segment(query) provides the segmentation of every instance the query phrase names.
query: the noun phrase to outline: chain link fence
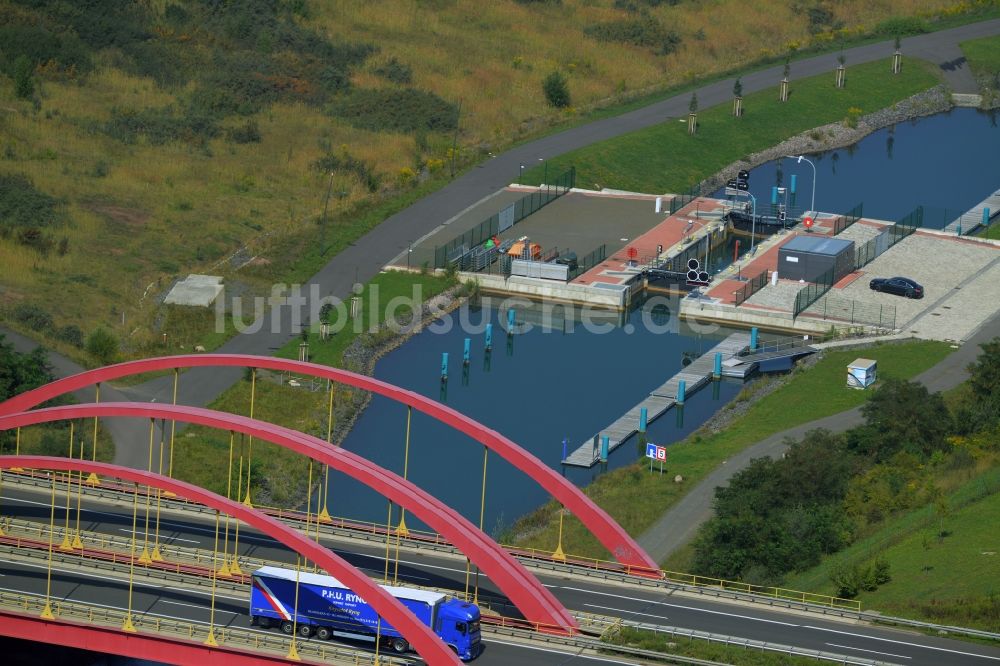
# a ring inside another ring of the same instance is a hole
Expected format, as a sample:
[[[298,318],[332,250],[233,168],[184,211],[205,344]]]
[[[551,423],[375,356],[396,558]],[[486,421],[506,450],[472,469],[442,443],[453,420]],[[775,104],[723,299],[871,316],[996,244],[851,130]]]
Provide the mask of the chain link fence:
[[[834,235],[837,235],[857,222],[863,215],[863,201],[846,213],[838,217],[834,222]]]
[[[578,261],[577,268],[569,272],[569,281],[588,271],[603,261],[607,258],[607,244],[603,244]]]
[[[892,331],[896,329],[896,306],[889,304],[867,303],[828,294],[820,299],[803,314],[827,320],[856,325],[874,326],[882,330]]]
[[[800,290],[796,295],[793,308],[793,318],[798,316],[831,288],[834,282],[834,268],[830,268],[816,279],[816,282],[808,284]]]
[[[735,298],[735,306],[739,306],[767,284],[769,271],[766,269],[759,274],[749,279],[740,289],[736,291]]]
[[[859,270],[901,240],[915,232],[917,228],[922,226],[924,209],[919,205],[916,209],[879,234],[860,247],[856,248],[855,255],[855,270]]]

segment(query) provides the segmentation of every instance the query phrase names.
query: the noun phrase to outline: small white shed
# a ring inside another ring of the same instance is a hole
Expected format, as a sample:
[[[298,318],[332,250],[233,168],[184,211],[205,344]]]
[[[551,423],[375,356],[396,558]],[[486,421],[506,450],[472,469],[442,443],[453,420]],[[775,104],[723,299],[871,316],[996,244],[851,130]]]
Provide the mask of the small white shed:
[[[876,381],[877,369],[877,361],[863,358],[858,358],[847,366],[847,386],[856,389],[865,389],[871,385]]]

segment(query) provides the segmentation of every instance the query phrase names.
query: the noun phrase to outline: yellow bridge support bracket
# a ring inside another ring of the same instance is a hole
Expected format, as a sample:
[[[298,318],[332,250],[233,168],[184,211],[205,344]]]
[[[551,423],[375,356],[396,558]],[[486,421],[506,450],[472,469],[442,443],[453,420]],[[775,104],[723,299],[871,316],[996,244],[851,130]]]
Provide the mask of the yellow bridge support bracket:
[[[203,643],[211,647],[217,647],[218,643],[215,637],[214,628],[210,628],[207,637]]]

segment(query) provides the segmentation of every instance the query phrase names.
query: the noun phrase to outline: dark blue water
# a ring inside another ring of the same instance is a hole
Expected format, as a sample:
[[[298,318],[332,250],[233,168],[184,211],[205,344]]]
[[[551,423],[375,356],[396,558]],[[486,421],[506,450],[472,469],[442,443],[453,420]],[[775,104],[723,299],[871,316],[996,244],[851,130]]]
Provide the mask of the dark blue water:
[[[496,309],[472,308],[467,312],[472,333],[457,325],[447,332],[423,331],[376,365],[376,377],[437,399],[500,432],[531,452],[553,469],[561,469],[562,441],[567,438],[570,451],[607,426],[683,367],[685,360],[697,357],[733,331],[709,325],[699,333],[658,309],[655,318],[648,303],[619,323],[613,315],[602,332],[587,332],[578,321],[572,331],[534,326],[509,336],[502,330]],[[482,444],[414,411],[412,426],[409,478],[478,524],[479,517],[483,453]],[[400,474],[403,467],[406,409],[386,399],[375,397],[344,443],[346,447]],[[487,468],[486,529],[493,533],[549,499],[546,493],[529,478],[491,452]],[[682,424],[672,411],[650,425],[649,440],[664,444],[681,439],[739,391],[739,384],[725,383],[693,393],[684,408]],[[330,512],[337,515],[383,522],[388,518],[386,501],[359,483],[339,475],[332,483]],[[608,467],[612,469],[637,459],[636,449],[631,441],[611,454]],[[578,485],[586,485],[602,471],[600,466],[591,469],[565,468],[565,475]],[[487,361],[482,330],[488,320],[494,324],[494,348]],[[440,375],[441,352],[450,354],[450,376],[443,396]],[[473,353],[466,377],[462,368],[463,338],[471,336]],[[537,310],[518,312],[520,322],[538,315]]]
[[[1000,171],[996,166],[996,157],[1000,152],[1000,130],[997,113],[957,107],[950,112],[903,123],[874,132],[853,146],[805,156],[816,166],[816,210],[842,214],[862,202],[865,217],[892,221],[900,219],[919,205],[926,206],[924,226],[938,229],[980,202],[1000,186]],[[751,169],[750,191],[756,197],[758,213],[769,213],[772,185],[790,187],[790,175],[797,174],[797,191],[793,211],[809,210],[813,184],[813,170],[807,162],[798,163],[793,159],[782,159]]]

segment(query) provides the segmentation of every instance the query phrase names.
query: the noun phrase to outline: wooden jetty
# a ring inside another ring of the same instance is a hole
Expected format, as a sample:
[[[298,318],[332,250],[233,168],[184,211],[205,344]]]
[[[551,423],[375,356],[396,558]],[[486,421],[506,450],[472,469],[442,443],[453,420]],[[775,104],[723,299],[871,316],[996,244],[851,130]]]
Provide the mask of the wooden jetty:
[[[666,383],[655,389],[643,400],[610,425],[582,444],[563,460],[563,464],[590,468],[600,460],[600,437],[606,434],[609,438],[608,452],[612,451],[633,435],[638,432],[641,408],[647,408],[647,421],[651,422],[675,405],[680,380],[685,380],[685,392],[688,396],[710,381],[714,368],[714,359],[717,352],[721,353],[725,369],[725,361],[739,355],[746,350],[750,342],[750,334],[745,331],[732,334],[669,379]]]
[[[989,210],[988,216],[992,219],[1000,214],[1000,190],[997,190],[984,200],[946,226],[943,231],[957,234],[968,235],[983,224],[984,210]]]

